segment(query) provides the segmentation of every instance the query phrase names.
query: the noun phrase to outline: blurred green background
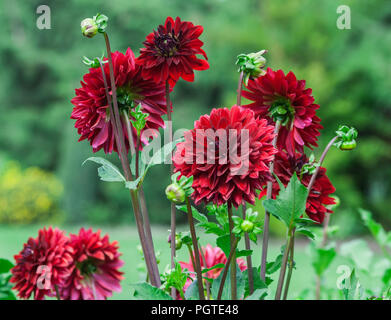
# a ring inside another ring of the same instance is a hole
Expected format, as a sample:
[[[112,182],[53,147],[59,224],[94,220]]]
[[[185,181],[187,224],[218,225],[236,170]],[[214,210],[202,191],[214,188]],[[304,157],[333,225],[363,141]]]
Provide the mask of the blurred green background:
[[[106,225],[130,224],[133,220],[128,194],[121,184],[99,182],[94,164],[80,165],[86,158],[92,155],[92,150],[87,141],[80,142],[70,114],[73,107],[70,102],[82,76],[87,70],[80,60],[83,55],[91,57],[100,56],[104,51],[103,37],[83,38],[80,32],[80,20],[100,12],[110,17],[108,32],[111,38],[112,49],[124,51],[130,46],[137,55],[146,35],[163,22],[169,14],[204,26],[203,39],[210,64],[210,70],[197,73],[195,83],[180,81],[173,94],[174,112],[174,129],[190,128],[195,120],[215,107],[232,106],[235,102],[238,73],[235,64],[237,54],[268,49],[267,65],[275,69],[292,70],[299,79],[306,79],[320,107],[318,112],[324,127],[319,143],[321,149],[314,152],[318,156],[339,125],[344,123],[356,127],[359,132],[358,148],[354,152],[346,153],[332,150],[326,159],[325,166],[341,200],[341,206],[333,217],[333,222],[339,224],[341,236],[356,234],[364,230],[358,219],[357,208],[363,207],[373,212],[375,218],[387,228],[391,227],[391,124],[391,103],[389,97],[391,86],[391,2],[382,0],[363,1],[307,0],[243,0],[239,1],[227,0],[143,0],[93,1],[89,0],[45,1],[51,9],[51,30],[39,30],[36,26],[36,8],[43,3],[39,0],[3,0],[0,4],[0,64],[0,224],[51,223]],[[168,165],[153,168],[146,179],[145,188],[152,223],[159,224],[168,229],[170,216],[170,203],[165,199],[164,190],[168,182]],[[351,7],[351,30],[339,30],[336,25],[338,6],[343,4]],[[117,161],[113,155],[108,157],[113,162]]]

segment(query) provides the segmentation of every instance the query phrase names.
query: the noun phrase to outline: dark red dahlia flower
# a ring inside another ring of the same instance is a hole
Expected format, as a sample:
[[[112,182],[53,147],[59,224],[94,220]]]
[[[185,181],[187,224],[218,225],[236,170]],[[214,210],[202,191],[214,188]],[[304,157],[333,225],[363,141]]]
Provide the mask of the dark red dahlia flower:
[[[78,235],[70,234],[70,242],[75,251],[73,255],[76,265],[68,280],[61,290],[61,297],[66,300],[103,300],[111,296],[113,291],[120,292],[121,290],[120,282],[123,278],[122,273],[118,269],[123,265],[123,261],[118,258],[122,255],[118,252],[118,245],[116,241],[110,243],[108,235],[100,237],[100,230],[95,233],[90,229],[86,230],[81,228]]]
[[[329,196],[336,191],[326,174],[326,168],[320,166],[320,169],[307,199],[306,210],[307,215],[313,220],[318,223],[322,223],[326,213],[332,213],[333,211],[326,206],[335,204],[335,199]],[[286,186],[295,171],[300,179],[300,174],[303,166],[308,162],[308,158],[304,155],[296,153],[294,158],[290,156],[285,152],[279,151],[275,157],[274,172],[284,185]],[[302,175],[301,180],[302,184],[307,187],[310,181],[312,175],[307,173]],[[278,195],[280,189],[277,181],[273,181],[273,199]],[[260,193],[260,197],[267,194],[265,189]]]
[[[202,48],[203,42],[197,38],[203,33],[203,26],[196,26],[190,22],[182,21],[178,16],[174,21],[172,17],[168,17],[164,25],[160,25],[156,32],[155,30],[147,36],[144,43],[145,47],[140,50],[140,55],[137,59],[138,63],[144,66],[143,71],[143,76],[147,79],[152,79],[157,83],[164,83],[168,80],[171,87],[175,85],[176,81],[181,77],[185,80],[190,82],[194,81],[194,74],[193,70],[205,70],[209,68],[206,54]],[[206,60],[197,58],[197,54],[203,55]]]
[[[125,145],[128,151],[130,146],[128,134],[124,118],[124,112],[130,117],[130,110],[141,103],[141,111],[149,114],[146,123],[145,129],[158,129],[165,126],[162,115],[167,113],[165,98],[165,87],[163,84],[159,85],[150,80],[145,80],[142,76],[143,66],[135,64],[135,58],[133,53],[129,47],[125,55],[120,52],[116,52],[112,53],[113,66],[117,91],[118,105],[121,116],[121,121],[125,138]],[[88,73],[84,75],[81,88],[75,90],[76,96],[71,101],[74,106],[71,117],[71,119],[76,119],[75,127],[78,129],[78,133],[81,135],[79,141],[86,139],[89,140],[94,152],[96,152],[103,148],[105,153],[110,153],[118,150],[110,118],[109,106],[106,97],[102,73],[100,68],[91,68]],[[109,70],[108,62],[104,66],[105,73],[109,88],[109,92],[111,93]],[[132,127],[132,133],[134,141],[134,145],[136,145],[137,130]],[[144,139],[143,144],[148,143]]]
[[[243,91],[242,96],[254,102],[243,106],[253,110],[258,117],[268,119],[269,123],[273,122],[277,119],[281,120],[282,125],[279,134],[277,144],[279,150],[286,150],[292,157],[296,150],[301,153],[303,152],[303,146],[312,147],[317,145],[317,137],[320,135],[319,130],[323,128],[320,123],[320,119],[316,114],[316,110],[320,107],[314,101],[311,88],[305,88],[305,80],[297,80],[292,71],[285,75],[282,70],[274,71],[268,67],[265,75],[249,81],[247,87],[248,91]]]
[[[73,248],[70,246],[68,238],[61,230],[51,228],[39,230],[38,238],[29,238],[23,249],[19,254],[14,256],[16,264],[11,270],[12,275],[10,282],[15,284],[14,289],[18,291],[18,297],[25,299],[30,298],[31,294],[34,294],[34,299],[41,300],[46,296],[55,296],[56,288],[60,288],[69,276],[72,271],[73,265]]]
[[[230,108],[213,109],[210,115],[201,116],[195,123],[194,129],[185,133],[185,141],[178,144],[173,159],[175,170],[188,177],[193,176],[193,184],[194,192],[192,196],[196,204],[202,201],[207,203],[211,201],[218,205],[229,203],[237,207],[245,202],[254,203],[256,191],[261,189],[271,178],[268,166],[277,150],[272,146],[273,132],[273,126],[268,126],[266,119],[255,119],[253,111],[236,106]]]
[[[213,247],[208,243],[207,246],[202,248],[202,254],[200,250],[201,265],[201,269],[208,269],[213,267],[218,264],[223,263],[221,264],[226,264],[227,258],[223,251],[218,247]],[[207,272],[206,275],[208,278],[215,279],[219,276],[223,269],[224,268],[217,268]],[[189,263],[180,261],[179,263],[182,269],[182,270],[187,269],[188,271],[195,272],[192,262],[191,257]],[[237,263],[241,271],[248,269],[243,259],[236,259]],[[188,287],[192,282],[192,280],[188,279],[184,287],[184,293]],[[192,276],[193,280],[197,277],[194,273],[190,275]],[[205,261],[201,257],[205,257]]]

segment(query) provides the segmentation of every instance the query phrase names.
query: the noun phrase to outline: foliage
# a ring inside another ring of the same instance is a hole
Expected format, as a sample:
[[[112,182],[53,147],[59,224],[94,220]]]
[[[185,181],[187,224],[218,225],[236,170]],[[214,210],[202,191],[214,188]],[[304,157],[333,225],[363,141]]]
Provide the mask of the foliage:
[[[16,300],[16,298],[14,294],[11,289],[12,287],[11,283],[9,283],[10,277],[11,279],[10,271],[13,266],[13,264],[9,261],[5,259],[0,259],[0,300]]]
[[[61,213],[59,206],[59,202],[63,189],[61,182],[51,173],[35,167],[30,167],[24,170],[18,162],[6,162],[0,169],[0,223],[11,223],[24,224],[52,220],[59,217]]]

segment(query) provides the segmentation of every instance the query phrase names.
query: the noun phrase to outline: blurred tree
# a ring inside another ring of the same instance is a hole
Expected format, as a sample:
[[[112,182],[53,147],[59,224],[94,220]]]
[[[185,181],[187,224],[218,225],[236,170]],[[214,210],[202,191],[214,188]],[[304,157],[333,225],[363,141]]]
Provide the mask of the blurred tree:
[[[298,77],[306,80],[320,106],[319,112],[324,128],[319,144],[323,148],[339,124],[344,123],[355,126],[359,131],[358,149],[352,153],[330,152],[325,164],[342,202],[341,208],[335,218],[347,225],[356,220],[356,207],[363,206],[373,211],[381,222],[391,224],[388,212],[391,207],[390,189],[391,173],[391,105],[389,101],[391,65],[391,2],[379,0],[347,0],[343,2],[351,8],[351,29],[339,30],[336,25],[340,1],[280,0],[215,0],[165,0],[134,1],[120,0],[113,2],[83,0],[47,1],[52,13],[52,30],[39,30],[35,24],[39,0],[23,1],[3,0],[0,4],[0,18],[3,23],[0,32],[0,61],[3,69],[0,75],[0,122],[0,151],[9,157],[20,161],[26,166],[34,165],[60,173],[65,185],[64,206],[71,222],[83,219],[113,222],[128,221],[132,219],[128,197],[120,185],[98,183],[93,165],[80,166],[81,162],[93,153],[87,142],[78,143],[75,129],[71,132],[73,121],[69,119],[72,108],[70,100],[86,69],[81,62],[82,55],[92,57],[100,55],[105,51],[102,36],[87,40],[80,35],[79,21],[100,11],[110,17],[109,30],[113,49],[123,51],[129,46],[137,53],[146,35],[164,21],[167,15],[178,16],[204,26],[203,39],[211,67],[208,71],[197,73],[195,83],[179,82],[173,97],[175,128],[189,128],[200,115],[209,111],[212,107],[229,106],[235,103],[236,88],[238,75],[234,64],[238,53],[269,49],[267,66],[286,71],[293,70]],[[145,187],[153,222],[167,223],[169,219],[169,205],[164,196],[164,189],[168,181],[168,166],[153,169],[154,178],[148,177]],[[357,231],[354,227],[345,232]]]

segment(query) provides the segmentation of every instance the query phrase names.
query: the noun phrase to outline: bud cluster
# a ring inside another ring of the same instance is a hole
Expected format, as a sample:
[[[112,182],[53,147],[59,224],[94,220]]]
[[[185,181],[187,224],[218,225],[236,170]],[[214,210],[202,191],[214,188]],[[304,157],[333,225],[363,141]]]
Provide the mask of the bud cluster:
[[[236,63],[238,66],[238,72],[243,72],[244,75],[243,80],[246,85],[248,84],[248,80],[251,79],[256,78],[265,74],[266,73],[263,69],[266,63],[266,59],[262,56],[268,51],[264,50],[255,53],[243,54],[238,55]]]

